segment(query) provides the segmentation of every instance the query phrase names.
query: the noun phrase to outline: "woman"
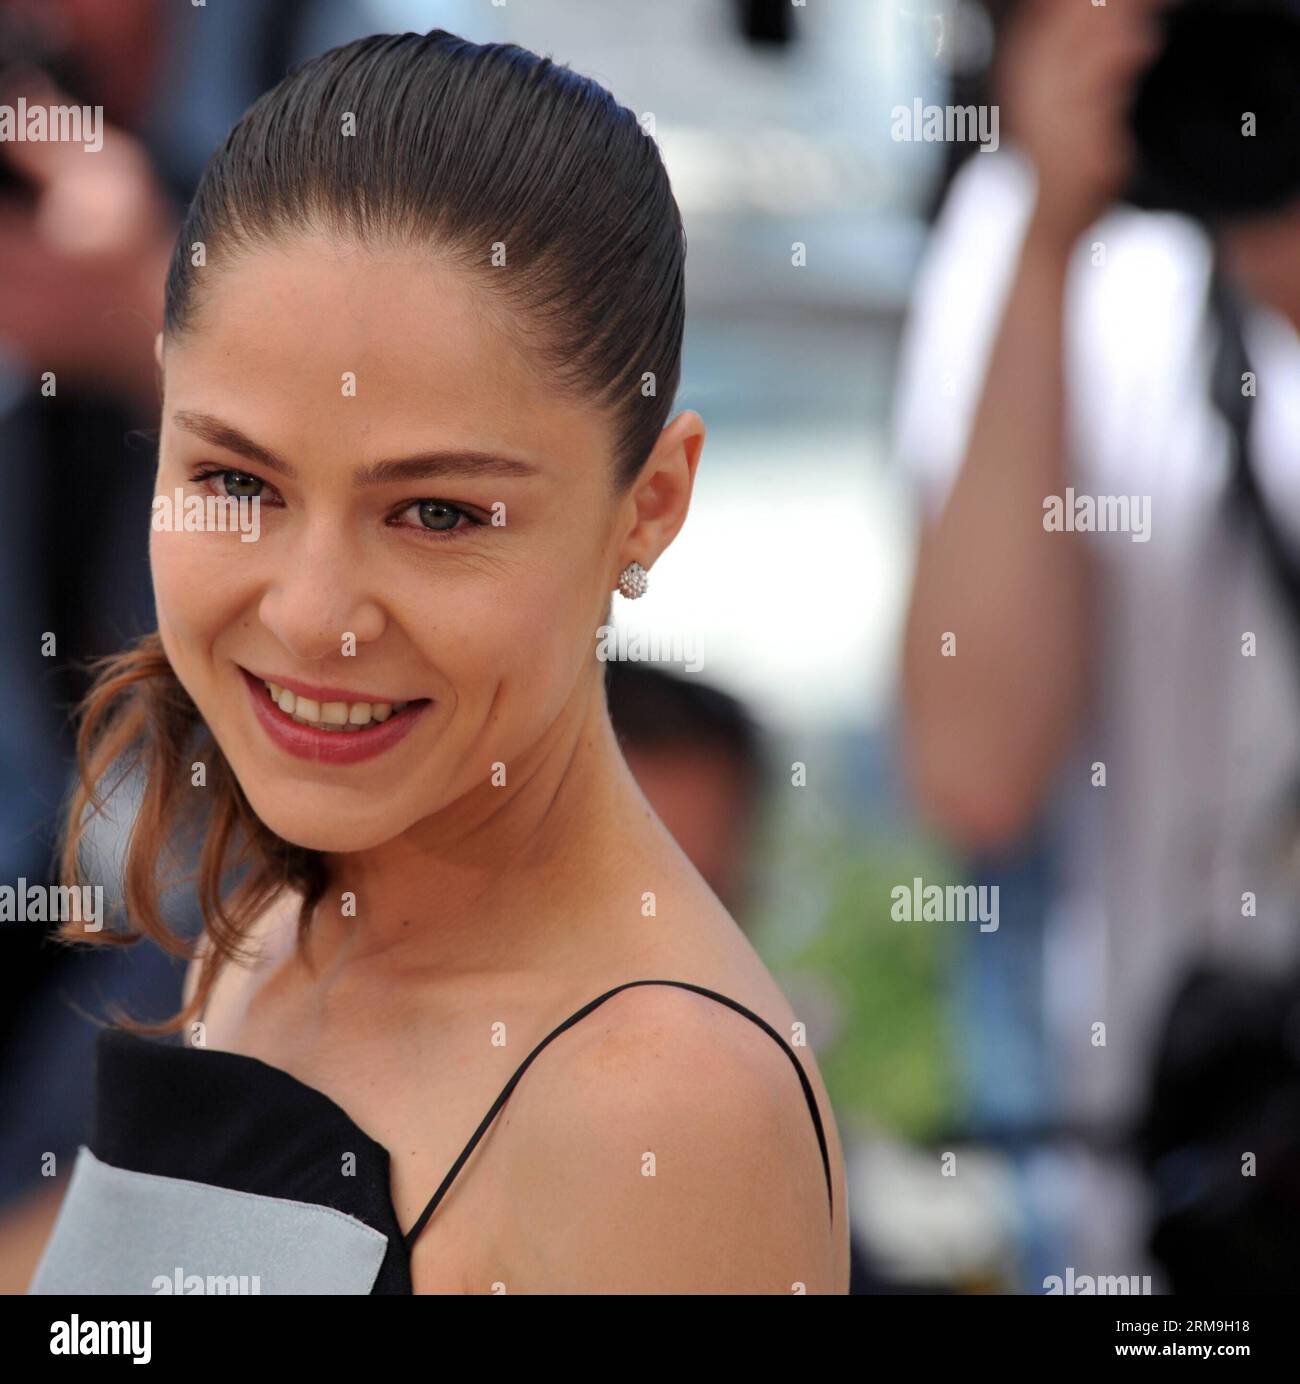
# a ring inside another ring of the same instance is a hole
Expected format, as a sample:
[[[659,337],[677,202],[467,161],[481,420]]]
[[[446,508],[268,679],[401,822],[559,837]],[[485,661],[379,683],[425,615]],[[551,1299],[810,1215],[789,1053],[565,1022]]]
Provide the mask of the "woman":
[[[680,374],[685,236],[658,149],[635,118],[595,84],[514,45],[475,45],[438,30],[360,40],[303,64],[250,109],[209,164],[178,238],[158,351],[164,398],[151,553],[159,632],[106,668],[89,700],[81,736],[83,796],[73,805],[66,860],[73,879],[90,792],[135,751],[145,786],[125,871],[131,927],[183,955],[159,908],[159,862],[184,823],[198,823],[204,931],[174,1020],[100,1035],[97,1130],[79,1160],[33,1291],[211,1291],[214,1278],[264,1292],[846,1292],[848,1253],[842,1156],[825,1091],[794,1015],[764,966],[640,795],[611,731],[594,643],[614,588],[633,598],[685,519],[705,431],[696,413],[668,417]],[[250,525],[217,524],[232,498]]]

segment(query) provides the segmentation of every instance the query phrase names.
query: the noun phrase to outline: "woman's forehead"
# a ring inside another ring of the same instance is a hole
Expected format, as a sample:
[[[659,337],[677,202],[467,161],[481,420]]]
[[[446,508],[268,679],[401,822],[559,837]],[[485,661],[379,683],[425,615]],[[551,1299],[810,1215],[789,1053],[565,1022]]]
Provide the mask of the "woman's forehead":
[[[441,258],[398,246],[364,246],[323,237],[299,237],[219,263],[202,289],[191,329],[166,345],[166,375],[170,395],[199,388],[204,395],[242,399],[250,411],[265,416],[307,407],[375,428],[417,426],[432,419],[467,437],[492,432],[498,445],[572,451],[607,447],[604,419],[593,406],[564,393],[522,342],[522,332],[510,332],[510,309],[462,270]],[[191,399],[183,407],[203,407]]]
[[[495,361],[527,370],[531,365],[516,332],[512,334],[509,308],[490,301],[486,289],[444,258],[387,245],[371,247],[321,236],[297,236],[262,248],[242,250],[227,260],[218,260],[200,289],[197,318],[202,321],[203,335],[225,350],[236,333],[253,346],[257,337],[280,341],[293,337],[300,353],[343,353],[387,346],[392,356],[436,356],[448,360]]]

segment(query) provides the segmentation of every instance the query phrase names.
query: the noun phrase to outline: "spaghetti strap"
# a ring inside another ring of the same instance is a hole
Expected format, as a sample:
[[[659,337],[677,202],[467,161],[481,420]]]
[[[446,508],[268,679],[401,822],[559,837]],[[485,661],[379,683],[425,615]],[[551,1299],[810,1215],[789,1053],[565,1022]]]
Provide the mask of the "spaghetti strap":
[[[408,1253],[458,1174],[533,1061],[548,1044],[614,995],[628,988],[645,985],[671,985],[690,990],[721,1002],[755,1023],[780,1045],[794,1066],[812,1117],[823,1162],[832,1222],[834,1215],[832,1180],[825,1132],[816,1098],[806,1072],[786,1040],[762,1018],[733,999],[707,988],[685,981],[644,979],[623,983],[592,1000],[560,1024],[538,1044],[519,1066],[492,1106],[415,1223],[404,1237]]]

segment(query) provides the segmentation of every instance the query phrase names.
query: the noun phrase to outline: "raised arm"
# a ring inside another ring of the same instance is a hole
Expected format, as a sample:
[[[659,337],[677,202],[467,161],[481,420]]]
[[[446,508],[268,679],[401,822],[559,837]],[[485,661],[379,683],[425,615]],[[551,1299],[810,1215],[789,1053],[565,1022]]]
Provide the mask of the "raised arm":
[[[1000,83],[1012,116],[1012,136],[1036,171],[1035,199],[956,481],[937,519],[922,535],[904,642],[903,675],[911,776],[921,804],[957,843],[983,849],[1013,842],[1030,822],[1075,725],[1085,695],[1089,644],[1089,582],[1081,535],[1043,528],[1044,500],[1069,485],[1065,452],[1067,400],[1063,345],[1067,275],[1075,243],[1122,187],[1133,163],[1126,113],[1135,76],[1156,51],[1152,0],[1102,7],[1057,0],[1033,0],[1004,52]]]

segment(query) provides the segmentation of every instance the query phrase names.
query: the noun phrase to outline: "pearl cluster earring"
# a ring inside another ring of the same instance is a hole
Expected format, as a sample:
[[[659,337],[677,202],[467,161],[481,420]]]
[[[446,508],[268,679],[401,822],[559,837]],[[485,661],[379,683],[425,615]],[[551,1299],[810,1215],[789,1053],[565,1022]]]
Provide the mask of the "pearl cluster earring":
[[[634,561],[628,564],[619,576],[618,587],[619,592],[627,599],[637,599],[646,593],[648,586],[648,571],[639,563]]]

